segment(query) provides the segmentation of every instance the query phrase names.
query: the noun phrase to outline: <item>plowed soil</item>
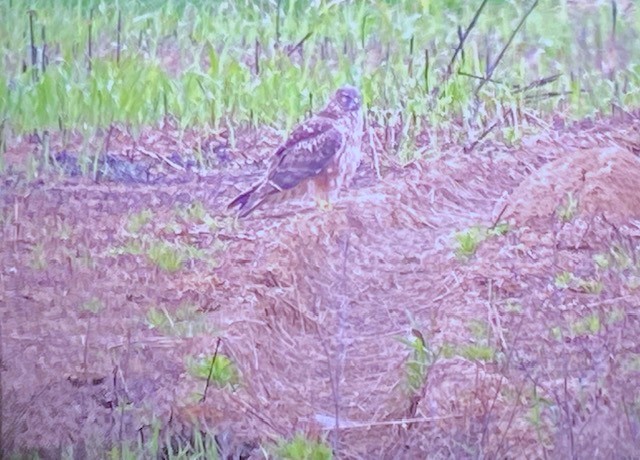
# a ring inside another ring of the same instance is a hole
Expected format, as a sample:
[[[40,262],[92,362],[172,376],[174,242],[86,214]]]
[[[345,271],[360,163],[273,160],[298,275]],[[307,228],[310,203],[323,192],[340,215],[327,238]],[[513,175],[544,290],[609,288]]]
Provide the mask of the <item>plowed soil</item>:
[[[250,184],[281,137],[276,133],[239,136],[238,146],[226,148],[224,135],[173,141],[170,133],[145,133],[137,144],[124,136],[111,142],[113,156],[148,165],[145,177],[106,175],[96,183],[81,176],[43,174],[33,181],[10,169],[0,193],[2,245],[0,249],[3,443],[10,452],[34,449],[53,457],[69,446],[90,459],[101,446],[149,438],[155,422],[166,432],[188,437],[196,425],[216,433],[222,454],[261,457],[259,446],[298,433],[325,437],[344,458],[488,457],[631,458],[640,446],[640,194],[640,118],[634,117],[576,124],[525,137],[517,148],[486,140],[467,153],[453,146],[434,158],[400,166],[383,155],[380,179],[367,160],[354,186],[328,211],[302,203],[284,204],[237,221],[224,209],[234,194]],[[215,355],[216,348],[237,366],[238,382],[222,389],[189,372],[189,360]],[[406,341],[416,342],[421,336],[435,356],[423,366],[426,376],[419,385],[408,385],[408,363],[419,361]],[[149,249],[162,244],[185,251],[179,267],[172,271],[154,261]],[[170,155],[188,153],[196,141],[209,146],[208,170]],[[476,251],[459,251],[457,233],[482,228]],[[38,146],[23,138],[7,155],[15,160]],[[507,231],[488,231],[501,221],[510,223]]]

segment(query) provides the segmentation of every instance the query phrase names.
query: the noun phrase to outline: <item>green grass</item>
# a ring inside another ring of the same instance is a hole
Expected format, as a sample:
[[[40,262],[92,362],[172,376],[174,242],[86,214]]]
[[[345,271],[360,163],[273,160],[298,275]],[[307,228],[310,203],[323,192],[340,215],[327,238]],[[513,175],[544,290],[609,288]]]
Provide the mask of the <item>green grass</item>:
[[[150,261],[161,269],[170,272],[174,272],[180,270],[183,264],[186,260],[186,253],[176,246],[166,242],[159,241],[151,243],[147,250],[146,254]]]
[[[210,379],[210,382],[221,388],[228,387],[234,388],[240,383],[240,374],[234,362],[228,357],[219,353],[214,356],[187,357],[186,367],[189,373],[193,376],[205,380]]]
[[[331,449],[325,442],[311,440],[300,434],[288,441],[281,441],[274,450],[276,454],[276,458],[280,458],[284,460],[329,460],[333,458]]]
[[[147,322],[150,328],[156,329],[163,334],[187,338],[196,336],[200,334],[210,334],[214,333],[213,327],[207,324],[206,315],[195,306],[188,304],[184,304],[173,312],[169,312],[165,307],[150,309],[147,313]]]
[[[557,214],[560,219],[565,222],[571,221],[576,214],[578,210],[578,202],[570,191],[566,196],[563,203],[559,206],[557,210]]]
[[[398,340],[405,345],[411,352],[405,364],[405,374],[404,378],[407,391],[410,395],[418,394],[427,380],[429,370],[436,361],[438,357],[438,353],[434,352],[422,335],[417,329],[413,329],[413,338],[409,339],[401,338]]]
[[[48,263],[43,241],[38,243],[34,244],[32,248],[30,249],[31,253],[31,257],[30,264],[31,268],[38,270],[44,270],[48,265]]]
[[[507,233],[509,229],[507,224],[502,224],[502,223],[495,226],[495,228],[489,228],[479,225],[473,226],[461,231],[457,232],[453,235],[454,243],[454,252],[459,259],[468,259],[474,255],[482,242],[489,238],[503,235]]]
[[[81,309],[92,313],[95,314],[99,313],[104,307],[102,300],[96,297],[92,297],[85,302],[84,302]]]
[[[153,219],[153,213],[150,209],[146,209],[139,212],[130,215],[126,224],[126,231],[134,235],[139,233],[145,225],[146,225]]]
[[[609,5],[583,12],[562,2],[541,2],[518,33],[488,82],[476,93],[480,80],[457,74],[457,69],[476,76],[487,73],[487,58],[493,62],[529,5],[517,0],[491,0],[464,44],[464,60],[457,61],[452,77],[445,80],[446,68],[458,42],[456,28],[468,26],[479,3],[445,0],[356,1],[343,3],[305,0],[216,2],[193,0],[112,2],[89,0],[51,2],[42,0],[30,2],[10,1],[0,2],[0,58],[6,63],[0,71],[0,120],[6,120],[2,132],[3,146],[11,135],[40,130],[74,129],[87,132],[121,122],[134,132],[171,114],[183,126],[227,126],[240,124],[290,126],[311,109],[317,109],[336,86],[348,82],[361,86],[371,121],[404,120],[403,133],[473,118],[478,112],[485,121],[526,104],[528,110],[550,113],[561,103],[569,116],[582,117],[610,111],[612,102],[626,109],[640,104],[640,50],[630,38],[640,30],[640,12],[618,16],[616,43],[629,56],[611,73],[602,72],[600,59],[612,28]],[[33,10],[35,44],[41,55],[44,33],[49,64],[43,73],[41,63],[31,66],[28,10]],[[518,91],[540,78],[561,74],[553,83],[526,91]],[[122,14],[120,57],[117,61],[117,14]],[[288,51],[309,33],[301,56]],[[507,137],[512,140],[519,136],[519,127],[511,127]],[[92,38],[92,60],[88,58],[89,31]],[[574,24],[580,24],[583,40],[579,40]],[[169,52],[176,64],[165,65]],[[545,92],[560,92],[560,96],[545,96]]]

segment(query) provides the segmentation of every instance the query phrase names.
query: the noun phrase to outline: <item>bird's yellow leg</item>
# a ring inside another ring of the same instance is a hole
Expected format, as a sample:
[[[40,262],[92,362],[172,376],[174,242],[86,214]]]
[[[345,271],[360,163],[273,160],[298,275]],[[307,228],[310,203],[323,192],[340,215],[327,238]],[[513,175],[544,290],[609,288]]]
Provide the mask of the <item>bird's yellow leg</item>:
[[[316,205],[318,209],[324,212],[332,211],[333,207],[331,203],[330,192],[330,186],[329,179],[325,176],[321,176],[316,178],[314,182],[314,192]]]
[[[332,210],[333,206],[329,199],[324,197],[320,197],[316,198],[316,204],[319,209],[324,212],[328,212]]]

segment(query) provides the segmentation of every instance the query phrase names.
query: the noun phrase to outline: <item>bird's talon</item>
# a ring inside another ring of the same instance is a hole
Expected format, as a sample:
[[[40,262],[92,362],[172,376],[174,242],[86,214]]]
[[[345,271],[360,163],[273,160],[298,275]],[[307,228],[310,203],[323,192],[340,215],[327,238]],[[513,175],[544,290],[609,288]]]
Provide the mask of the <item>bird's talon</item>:
[[[320,199],[317,201],[317,205],[320,210],[324,212],[328,212],[332,210],[333,208],[332,203],[327,200]]]

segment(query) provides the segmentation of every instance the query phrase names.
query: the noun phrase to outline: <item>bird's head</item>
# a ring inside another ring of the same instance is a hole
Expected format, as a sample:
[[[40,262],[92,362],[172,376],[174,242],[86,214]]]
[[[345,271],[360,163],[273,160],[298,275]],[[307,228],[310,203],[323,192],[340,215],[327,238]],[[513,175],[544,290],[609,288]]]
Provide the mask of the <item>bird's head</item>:
[[[350,112],[357,111],[361,108],[362,100],[360,92],[357,88],[348,85],[342,87],[336,91],[333,99],[337,104],[340,109],[346,112]]]

